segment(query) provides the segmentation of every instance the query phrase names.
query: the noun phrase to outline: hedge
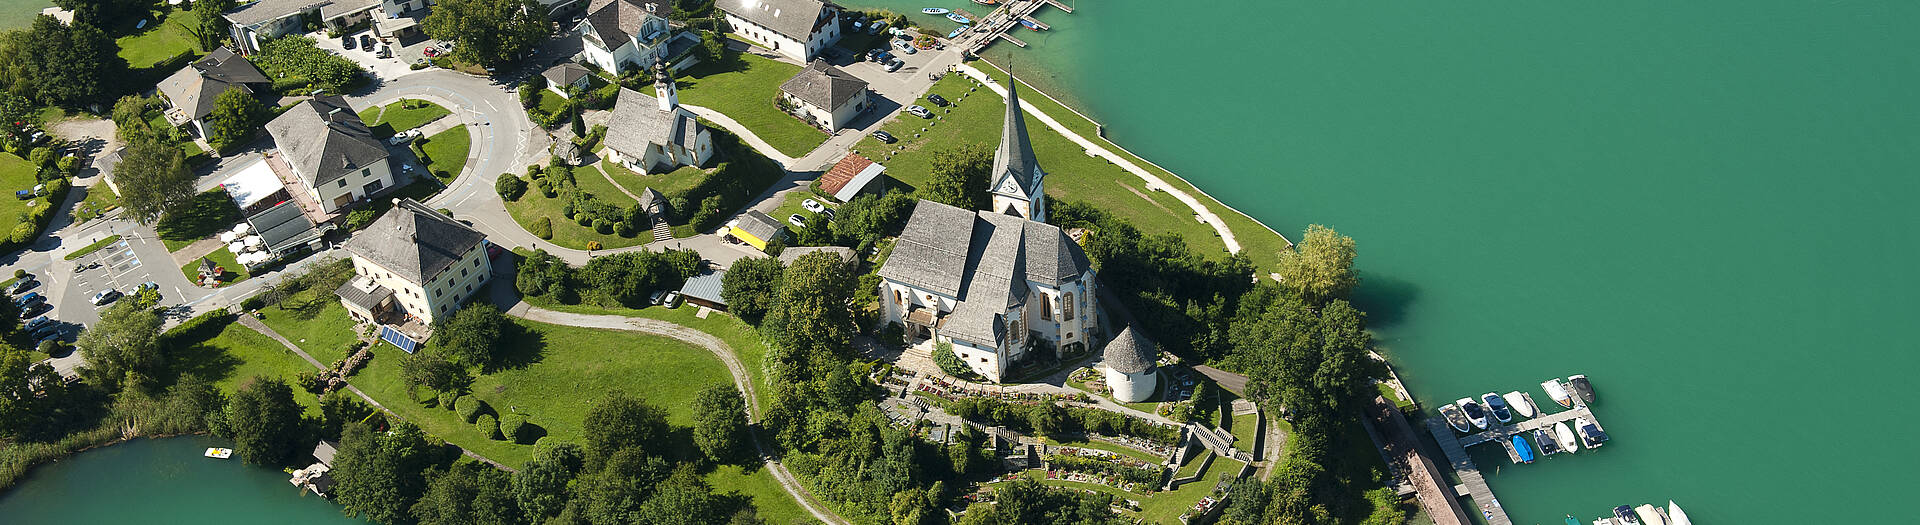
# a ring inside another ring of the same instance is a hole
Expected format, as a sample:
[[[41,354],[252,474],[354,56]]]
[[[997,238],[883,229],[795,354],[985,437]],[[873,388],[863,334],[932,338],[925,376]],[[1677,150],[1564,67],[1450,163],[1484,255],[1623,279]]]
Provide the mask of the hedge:
[[[475,423],[478,430],[489,439],[499,439],[499,434],[500,426],[496,419],[491,415],[481,415]]]

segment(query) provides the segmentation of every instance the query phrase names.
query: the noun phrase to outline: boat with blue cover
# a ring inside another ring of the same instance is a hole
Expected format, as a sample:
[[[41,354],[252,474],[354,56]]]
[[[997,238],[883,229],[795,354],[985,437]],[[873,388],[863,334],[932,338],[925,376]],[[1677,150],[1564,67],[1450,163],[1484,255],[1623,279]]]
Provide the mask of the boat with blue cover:
[[[1512,444],[1522,463],[1532,463],[1535,458],[1534,450],[1527,440],[1523,436],[1515,435],[1511,437]]]
[[[968,30],[971,26],[963,25],[948,34],[947,37],[949,40],[955,38],[964,32]]]

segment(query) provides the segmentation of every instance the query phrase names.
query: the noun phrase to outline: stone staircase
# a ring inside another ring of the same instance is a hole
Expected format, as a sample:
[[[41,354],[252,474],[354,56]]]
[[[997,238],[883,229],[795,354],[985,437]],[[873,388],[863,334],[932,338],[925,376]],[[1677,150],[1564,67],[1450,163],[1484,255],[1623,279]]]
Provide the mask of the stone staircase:
[[[672,239],[673,237],[670,227],[664,218],[654,216],[651,229],[654,241],[657,242]]]

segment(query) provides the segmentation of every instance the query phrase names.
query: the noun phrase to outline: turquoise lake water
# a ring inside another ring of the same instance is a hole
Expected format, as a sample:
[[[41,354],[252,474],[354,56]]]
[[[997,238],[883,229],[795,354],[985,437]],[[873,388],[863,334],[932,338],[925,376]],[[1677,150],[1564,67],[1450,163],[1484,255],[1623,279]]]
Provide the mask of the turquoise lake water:
[[[173,523],[216,524],[352,525],[368,523],[343,517],[339,507],[326,500],[301,491],[287,482],[290,476],[276,469],[244,465],[238,459],[222,460],[201,457],[206,447],[232,445],[205,436],[159,439],[142,439],[81,453],[63,461],[39,467],[14,489],[0,494],[0,523],[15,525]]]
[[[1889,523],[1911,521],[1895,504],[1913,484],[1898,442],[1920,429],[1902,408],[1907,375],[1920,367],[1914,261],[1920,260],[1920,121],[1915,110],[1920,72],[1920,3],[1888,1],[1746,1],[1537,3],[1225,1],[1190,3],[1109,0],[1080,3],[1074,15],[1050,12],[1051,35],[1016,34],[1036,47],[1012,52],[1041,85],[1108,125],[1110,137],[1284,233],[1324,223],[1358,239],[1364,303],[1400,372],[1427,407],[1490,391],[1532,390],[1548,377],[1587,373],[1599,392],[1597,415],[1616,440],[1596,453],[1518,466],[1483,458],[1493,486],[1518,523],[1558,523],[1566,513],[1591,519],[1617,504],[1679,501],[1699,523]],[[903,10],[970,2],[858,1]]]

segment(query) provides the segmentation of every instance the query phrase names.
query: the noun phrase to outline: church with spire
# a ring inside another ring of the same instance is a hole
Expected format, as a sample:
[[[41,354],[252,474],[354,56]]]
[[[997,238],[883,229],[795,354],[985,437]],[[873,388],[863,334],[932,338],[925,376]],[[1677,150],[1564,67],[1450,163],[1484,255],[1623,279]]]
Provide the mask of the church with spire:
[[[655,76],[655,97],[621,87],[612,111],[605,139],[608,159],[631,170],[643,173],[669,171],[681,166],[701,166],[706,164],[713,152],[711,132],[698,123],[697,116],[677,103],[677,87],[666,64],[657,61],[653,68]]]
[[[1057,227],[1046,223],[1045,175],[1030,144],[1016,89],[1009,84],[1002,137],[992,162],[990,210],[970,210],[926,200],[917,203],[892,252],[879,271],[879,293],[886,322],[900,325],[912,345],[948,343],[961,362],[986,379],[1000,383],[1029,361],[1058,359],[1097,347],[1103,338],[1095,272],[1082,248]]]

